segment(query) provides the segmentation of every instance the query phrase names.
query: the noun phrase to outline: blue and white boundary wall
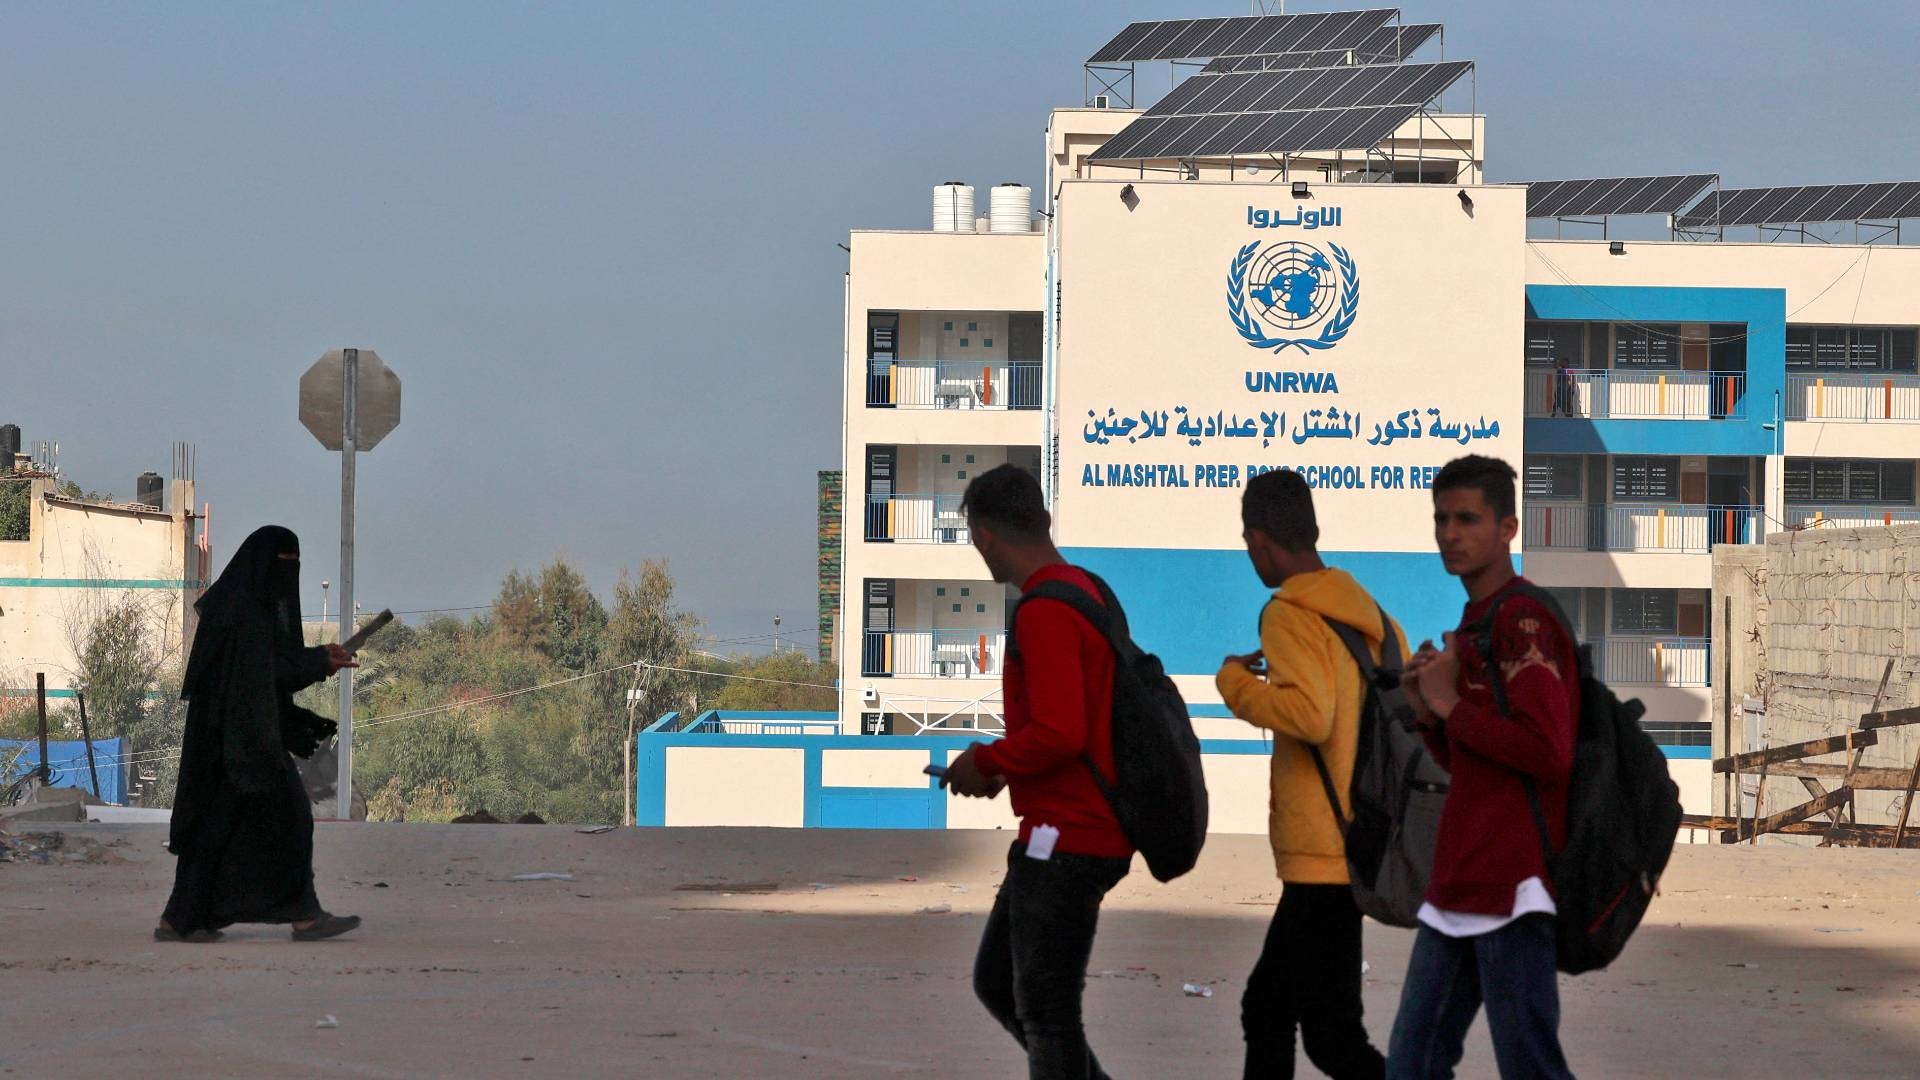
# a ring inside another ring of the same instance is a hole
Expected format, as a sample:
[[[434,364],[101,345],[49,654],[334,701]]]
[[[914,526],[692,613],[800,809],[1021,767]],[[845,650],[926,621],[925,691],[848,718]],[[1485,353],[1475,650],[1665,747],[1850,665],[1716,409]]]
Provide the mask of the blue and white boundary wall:
[[[922,771],[928,765],[946,763],[984,735],[865,736],[840,734],[834,713],[708,712],[691,718],[670,712],[640,734],[636,751],[636,824],[643,826],[705,826],[930,829],[999,829],[1015,825],[1007,797],[990,800],[954,798]],[[1203,762],[1211,799],[1211,828],[1216,833],[1264,834],[1268,821],[1270,743],[1261,737],[1202,737]],[[1706,812],[1711,780],[1706,747],[1668,748],[1669,761],[1689,812]],[[1196,725],[1203,731],[1228,730],[1221,721],[1255,732],[1215,707],[1195,707]]]

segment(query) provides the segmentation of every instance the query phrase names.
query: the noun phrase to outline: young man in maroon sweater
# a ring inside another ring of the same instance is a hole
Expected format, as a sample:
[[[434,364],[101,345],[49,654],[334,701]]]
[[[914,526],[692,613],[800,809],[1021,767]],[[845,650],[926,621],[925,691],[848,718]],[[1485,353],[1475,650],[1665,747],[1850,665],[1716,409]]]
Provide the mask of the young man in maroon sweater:
[[[1461,579],[1469,597],[1460,629],[1446,636],[1444,652],[1426,642],[1408,664],[1404,678],[1433,754],[1452,772],[1429,887],[1390,1042],[1389,1078],[1450,1077],[1462,1054],[1463,1039],[1483,1003],[1501,1077],[1555,1078],[1571,1076],[1560,1046],[1554,921],[1555,901],[1529,782],[1555,849],[1564,843],[1567,794],[1578,718],[1579,694],[1575,645],[1552,612],[1528,596],[1510,594],[1516,580],[1509,549],[1517,531],[1514,470],[1503,461],[1475,455],[1450,462],[1433,480],[1435,537],[1447,570]],[[1496,699],[1482,642],[1485,619],[1499,602],[1491,634],[1493,657],[1509,706],[1503,710]]]
[[[1110,740],[1115,656],[1104,635],[1062,601],[1039,598],[1019,608],[1002,679],[1006,737],[992,743],[975,743],[950,763],[945,783],[957,795],[993,798],[1006,786],[1021,824],[1008,856],[1008,869],[983,935],[973,975],[977,996],[1027,1053],[1030,1078],[1106,1078],[1087,1043],[1080,1008],[1101,900],[1127,873],[1134,850],[1094,780],[1083,754],[1111,778],[1115,773]],[[1038,483],[1026,472],[1008,464],[972,480],[962,501],[972,539],[996,582],[1016,585],[1025,593],[1043,581],[1063,581],[1100,597],[1092,577],[1067,563],[1049,538],[1050,520]]]

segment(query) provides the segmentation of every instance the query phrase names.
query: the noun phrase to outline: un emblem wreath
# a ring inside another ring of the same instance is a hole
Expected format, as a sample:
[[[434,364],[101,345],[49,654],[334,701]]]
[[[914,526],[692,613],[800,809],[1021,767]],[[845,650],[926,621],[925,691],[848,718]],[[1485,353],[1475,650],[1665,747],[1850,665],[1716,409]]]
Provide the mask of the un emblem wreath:
[[[1330,349],[1347,335],[1357,315],[1358,293],[1357,269],[1351,256],[1337,244],[1328,244],[1341,275],[1341,300],[1337,310],[1317,337],[1292,339],[1268,337],[1246,309],[1246,279],[1248,266],[1261,247],[1263,242],[1255,241],[1243,247],[1231,264],[1227,280],[1227,303],[1229,314],[1238,331],[1251,348],[1271,348],[1276,354],[1290,347],[1299,347],[1304,351]]]

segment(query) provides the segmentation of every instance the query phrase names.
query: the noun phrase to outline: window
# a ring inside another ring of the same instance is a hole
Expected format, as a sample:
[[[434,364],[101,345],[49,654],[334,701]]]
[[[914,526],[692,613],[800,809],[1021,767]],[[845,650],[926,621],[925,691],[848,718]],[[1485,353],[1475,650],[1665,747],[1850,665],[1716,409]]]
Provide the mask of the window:
[[[1677,632],[1678,620],[1678,589],[1616,589],[1612,595],[1610,632],[1626,634],[1672,634]]]
[[[969,340],[966,336],[959,339],[959,345],[961,348],[965,348],[969,346]]]
[[[1884,461],[1864,459],[1804,459],[1788,459],[1785,469],[1785,497],[1788,502],[1820,504],[1872,504],[1913,505],[1915,496],[1915,466],[1913,461]]]
[[[1793,325],[1787,327],[1785,357],[1789,370],[1912,373],[1916,371],[1916,358],[1920,351],[1920,327],[1844,327]]]
[[[962,587],[959,594],[963,597],[970,597],[971,593],[970,587]]]
[[[1576,455],[1527,455],[1524,460],[1524,496],[1529,499],[1579,499],[1582,495],[1583,458]]]
[[[951,464],[952,459],[951,454],[941,454],[941,463],[946,464]]]
[[[951,331],[954,329],[954,325],[952,321],[945,321],[943,325],[943,330],[947,331]]]
[[[1669,457],[1620,457],[1614,459],[1612,499],[1617,502],[1658,501],[1675,501],[1679,495],[1679,464],[1677,459]]]
[[[966,464],[973,464],[976,462],[976,458],[974,454],[967,454],[964,459]]]
[[[974,332],[978,330],[978,323],[969,321],[966,328],[969,332]]]
[[[989,349],[993,348],[994,342],[992,338],[988,337],[983,339],[983,346]]]
[[[976,613],[984,614],[986,610],[986,606],[982,603],[976,603]]]
[[[1525,360],[1529,366],[1579,368],[1585,367],[1584,354],[1586,324],[1581,322],[1528,321],[1525,327]]]
[[[958,603],[954,603],[952,606],[952,612],[957,614],[962,612],[962,605]]]
[[[1682,328],[1677,324],[1616,324],[1614,328],[1614,366],[1624,368],[1666,368],[1679,367],[1681,362],[1680,340]]]

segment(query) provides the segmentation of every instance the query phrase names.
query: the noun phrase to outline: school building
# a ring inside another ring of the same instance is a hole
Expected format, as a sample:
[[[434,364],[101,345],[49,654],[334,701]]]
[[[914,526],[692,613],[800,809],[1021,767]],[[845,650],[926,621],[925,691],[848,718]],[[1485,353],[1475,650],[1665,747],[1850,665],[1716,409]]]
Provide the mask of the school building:
[[[1418,642],[1455,626],[1465,597],[1433,551],[1428,482],[1447,459],[1473,452],[1507,459],[1523,476],[1521,570],[1559,595],[1610,684],[1644,701],[1692,810],[1706,809],[1712,547],[1794,528],[1917,520],[1915,463],[1920,457],[1920,249],[1900,245],[1901,219],[1920,217],[1920,183],[1734,189],[1713,173],[1488,184],[1472,62],[1447,58],[1443,30],[1382,10],[1132,24],[1086,61],[1086,101],[1048,116],[1044,187],[936,185],[927,229],[853,231],[846,287],[838,714],[812,728],[838,751],[933,738],[946,747],[998,731],[1010,590],[988,580],[958,507],[968,479],[1003,462],[1033,470],[1047,493],[1065,554],[1106,577],[1126,604],[1136,641],[1162,657],[1195,711],[1215,795],[1226,828],[1264,829],[1265,743],[1221,707],[1212,680],[1222,656],[1250,651],[1265,595],[1240,541],[1238,499],[1248,477],[1272,468],[1298,468],[1314,487],[1325,558],[1357,575]],[[927,783],[901,770],[850,771],[835,785],[800,751],[793,824],[843,816],[834,790],[868,801]],[[701,738],[730,730],[709,716]]]

